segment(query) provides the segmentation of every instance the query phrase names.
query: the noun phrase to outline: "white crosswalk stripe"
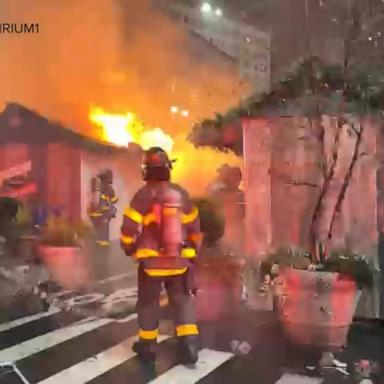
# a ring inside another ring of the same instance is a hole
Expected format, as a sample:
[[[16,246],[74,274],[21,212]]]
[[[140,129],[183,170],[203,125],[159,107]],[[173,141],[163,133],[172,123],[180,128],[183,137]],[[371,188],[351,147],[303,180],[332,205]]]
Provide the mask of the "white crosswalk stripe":
[[[316,378],[305,376],[290,374],[285,374],[275,383],[278,384],[320,384],[324,381],[323,380],[322,378]]]
[[[0,351],[0,361],[8,361],[15,362],[22,359],[66,341],[70,339],[112,322],[114,320],[108,319],[87,318],[64,328],[59,329],[31,339]]]
[[[26,316],[12,321],[0,324],[0,332],[3,332],[17,327],[26,324],[58,313],[62,311],[58,308],[52,308],[47,311],[35,314],[30,316]]]
[[[0,324],[0,355],[0,363],[5,362],[15,363],[23,374],[31,384],[114,384],[126,379],[131,384],[138,382],[152,384],[217,384],[229,384],[238,374],[232,370],[226,379],[227,372],[231,370],[231,364],[235,363],[238,370],[243,362],[242,358],[228,352],[205,348],[199,353],[199,361],[193,369],[178,364],[173,337],[163,332],[159,339],[159,366],[152,376],[138,378],[141,373],[136,355],[131,349],[136,338],[137,314],[133,313],[121,319],[87,317],[79,321],[77,316],[63,321],[59,319],[71,314],[65,314],[58,309],[54,308],[49,311]],[[263,382],[255,377],[240,384],[249,384],[259,382],[263,384],[321,384],[324,379],[289,374],[285,374],[271,382]],[[126,294],[118,289],[114,297],[129,297],[129,288]],[[0,372],[0,384],[9,382],[3,380]],[[245,369],[249,368],[249,362],[245,364]],[[215,375],[222,377],[216,381]],[[20,329],[21,335],[17,335]]]
[[[228,353],[204,349],[199,353],[199,360],[194,369],[191,369],[182,365],[178,365],[171,369],[166,373],[151,381],[150,384],[193,384],[197,383],[204,377],[230,359],[234,357],[233,353]]]
[[[85,360],[66,369],[38,383],[39,384],[84,384],[108,371],[137,355],[131,349],[136,337],[130,337],[122,342]],[[165,340],[168,336],[161,335],[159,338],[159,342]]]

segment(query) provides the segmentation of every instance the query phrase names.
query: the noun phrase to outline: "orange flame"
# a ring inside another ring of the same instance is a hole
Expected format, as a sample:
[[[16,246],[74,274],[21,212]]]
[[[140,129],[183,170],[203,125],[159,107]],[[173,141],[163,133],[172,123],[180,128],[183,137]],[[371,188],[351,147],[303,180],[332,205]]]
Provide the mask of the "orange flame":
[[[172,153],[174,142],[173,138],[169,135],[165,134],[161,128],[155,128],[155,129],[144,131],[140,136],[139,143],[144,150],[146,150],[153,146],[157,146],[163,148],[168,154]]]
[[[162,128],[147,129],[135,114],[129,112],[118,114],[109,113],[98,107],[91,107],[89,114],[90,121],[102,128],[102,139],[119,146],[126,146],[130,143],[133,142],[138,144],[145,150],[153,146],[159,146],[169,153],[171,153],[173,148],[174,142],[172,137],[163,132]]]
[[[132,142],[138,144],[145,150],[153,146],[157,146],[163,148],[172,158],[177,160],[174,166],[172,177],[174,181],[187,187],[191,194],[196,196],[204,194],[209,184],[215,177],[218,166],[224,163],[232,165],[241,166],[241,160],[233,154],[219,152],[210,148],[202,148],[196,149],[193,144],[187,141],[184,135],[178,135],[174,138],[167,134],[160,128],[148,128],[133,112],[128,112],[116,114],[110,113],[99,107],[91,107],[89,114],[89,120],[102,129],[102,139],[120,146],[125,146]]]

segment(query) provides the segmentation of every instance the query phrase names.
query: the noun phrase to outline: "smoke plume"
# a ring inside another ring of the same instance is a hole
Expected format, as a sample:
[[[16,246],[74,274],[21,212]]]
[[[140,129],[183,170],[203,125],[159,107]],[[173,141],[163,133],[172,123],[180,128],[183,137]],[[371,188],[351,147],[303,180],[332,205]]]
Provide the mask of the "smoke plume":
[[[179,154],[181,170],[177,172],[179,181],[196,186],[196,179],[204,176],[206,180],[214,176],[216,165],[222,161],[233,163],[238,160],[217,155],[214,151],[195,151],[185,139],[193,123],[236,104],[245,91],[236,74],[236,65],[198,37],[192,35],[183,27],[171,21],[150,5],[149,1],[87,0],[38,0],[3,0],[0,5],[2,22],[17,23],[39,23],[39,34],[0,34],[0,103],[15,101],[35,110],[51,119],[61,122],[71,128],[96,137],[97,130],[88,119],[90,105],[98,105],[109,111],[117,113],[132,111],[149,127],[160,127],[175,138],[175,151]],[[189,117],[169,113],[172,104],[189,111]]]

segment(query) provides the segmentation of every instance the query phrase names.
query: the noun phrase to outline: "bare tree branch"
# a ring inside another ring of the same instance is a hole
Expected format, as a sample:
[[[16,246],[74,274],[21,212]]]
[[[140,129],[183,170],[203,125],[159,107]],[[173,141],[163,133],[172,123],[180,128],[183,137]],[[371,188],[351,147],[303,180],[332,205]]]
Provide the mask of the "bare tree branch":
[[[330,185],[330,183],[334,176],[336,167],[338,160],[338,156],[340,140],[341,133],[344,123],[344,119],[338,119],[337,124],[337,128],[334,141],[332,153],[332,161],[328,170],[325,178],[319,195],[316,204],[312,217],[310,226],[309,230],[310,238],[314,246],[316,243],[316,232],[315,228],[319,217],[321,213],[321,211],[323,200],[328,192]]]
[[[360,129],[356,130],[357,138],[355,144],[354,152],[350,163],[348,171],[345,177],[339,194],[336,203],[332,216],[328,233],[328,239],[332,239],[332,233],[335,221],[337,216],[341,211],[342,204],[344,200],[346,192],[349,186],[352,179],[352,174],[359,156],[360,147],[362,142],[363,132],[363,124],[360,124]]]
[[[356,128],[355,124],[351,124],[351,125],[350,127],[353,132],[358,136],[359,134],[359,130],[357,129]]]

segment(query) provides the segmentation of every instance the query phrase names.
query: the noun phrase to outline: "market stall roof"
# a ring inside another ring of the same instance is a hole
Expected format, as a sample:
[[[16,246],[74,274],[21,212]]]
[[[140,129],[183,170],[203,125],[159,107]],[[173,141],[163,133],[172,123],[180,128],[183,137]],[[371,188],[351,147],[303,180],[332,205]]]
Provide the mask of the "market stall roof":
[[[120,147],[88,137],[63,126],[59,123],[53,122],[36,112],[16,102],[12,102],[7,104],[5,109],[0,114],[0,144],[17,143],[34,144],[65,143],[77,147],[92,151],[108,153],[116,155],[134,155],[143,152],[140,146],[132,143],[127,147]]]

